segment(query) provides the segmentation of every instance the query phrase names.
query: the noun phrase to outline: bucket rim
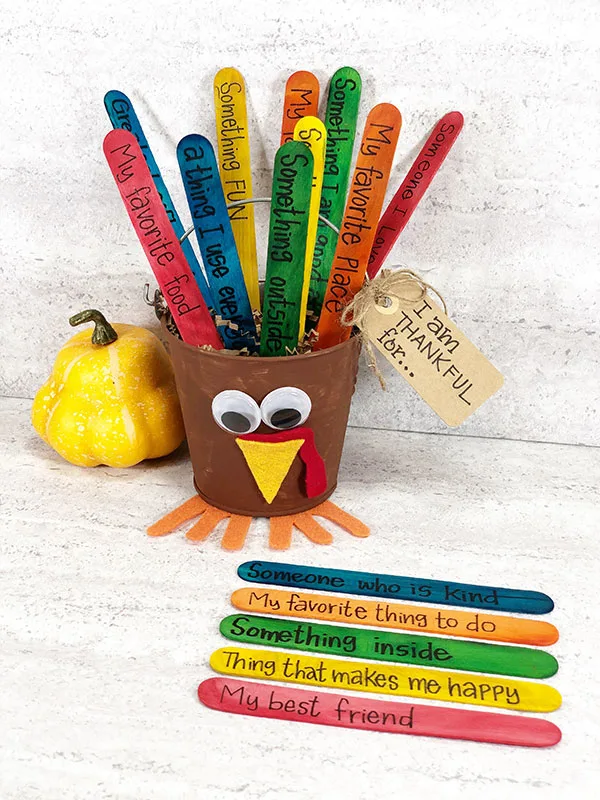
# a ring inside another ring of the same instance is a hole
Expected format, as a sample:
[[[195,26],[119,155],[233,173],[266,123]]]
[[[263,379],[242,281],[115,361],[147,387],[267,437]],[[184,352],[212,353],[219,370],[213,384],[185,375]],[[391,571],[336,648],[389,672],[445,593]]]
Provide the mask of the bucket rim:
[[[290,363],[290,358],[294,361],[312,359],[323,357],[342,348],[355,345],[360,342],[360,338],[355,332],[345,341],[331,347],[302,354],[281,356],[238,356],[236,351],[226,349],[218,350],[211,349],[206,350],[194,345],[187,343],[170,332],[167,327],[163,318],[160,323],[164,334],[179,347],[181,347],[197,354],[202,357],[217,358],[215,359],[225,358],[229,359],[239,357],[242,362],[256,363],[257,361],[275,364],[283,362]]]

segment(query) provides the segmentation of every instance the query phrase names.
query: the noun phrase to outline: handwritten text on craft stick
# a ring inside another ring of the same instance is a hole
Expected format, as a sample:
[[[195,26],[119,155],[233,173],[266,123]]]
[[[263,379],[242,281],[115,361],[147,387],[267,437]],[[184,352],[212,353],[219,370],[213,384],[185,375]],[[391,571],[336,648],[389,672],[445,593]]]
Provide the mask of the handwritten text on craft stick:
[[[330,596],[261,588],[255,589],[239,589],[232,594],[232,604],[240,610],[296,617],[409,630],[453,636],[463,636],[468,638],[510,642],[518,644],[545,645],[552,644],[558,640],[558,630],[550,623],[501,615],[491,615],[482,613],[429,608],[381,601],[358,600],[347,598],[334,598]]]
[[[214,651],[210,659],[211,668],[223,674],[335,688],[349,688],[356,691],[371,692],[513,709],[524,711],[549,712],[561,706],[561,697],[557,690],[547,685],[492,676],[485,676],[409,666],[403,666],[325,658],[235,647],[231,646]]]
[[[313,155],[313,173],[309,212],[304,271],[304,278],[300,314],[299,342],[302,342],[305,332],[307,306],[317,231],[323,175],[326,133],[324,124],[317,117],[306,116],[297,123],[294,133],[294,140],[302,142],[308,146]]]
[[[247,347],[251,351],[256,350],[256,328],[228,214],[213,147],[206,137],[191,133],[181,140],[177,148],[177,157],[197,239],[204,263],[216,310],[220,317],[232,324],[222,326],[221,335],[227,348],[239,350]]]
[[[320,624],[313,622],[279,619],[239,613],[225,618],[220,625],[221,633],[230,640],[251,644],[358,658],[420,665],[529,678],[546,678],[556,673],[558,666],[556,659],[544,650],[421,635]]]
[[[318,79],[315,75],[307,71],[297,71],[290,76],[286,84],[285,90],[281,137],[281,145],[292,140],[296,123],[304,116],[317,116],[320,90]]]
[[[438,121],[427,141],[412,165],[407,175],[392,199],[380,220],[369,258],[368,275],[371,280],[378,273],[389,252],[410,219],[413,213],[449,152],[463,127],[463,115],[459,112],[451,112]]]
[[[351,67],[343,67],[333,75],[329,88],[326,112],[324,121],[327,135],[323,183],[321,194],[320,214],[330,221],[338,229],[341,223],[345,205],[351,166],[362,85],[359,73]],[[317,319],[319,316],[328,282],[338,237],[337,233],[323,222],[319,221],[313,258],[308,301],[308,308]]]
[[[185,230],[175,207],[136,113],[130,99],[120,91],[112,90],[105,95],[104,104],[114,129],[120,128],[131,132],[136,138],[143,154],[155,185],[168,217],[179,240],[184,235]],[[189,239],[185,239],[182,245],[182,249],[205,301],[209,309],[213,307],[212,297],[205,277]]]
[[[372,109],[367,119],[349,191],[317,331],[320,336],[314,348],[323,349],[336,345],[350,336],[351,328],[342,326],[341,313],[360,289],[364,281],[370,253],[384,199],[395,150],[402,122],[401,114],[396,107],[390,104],[380,104]]]
[[[223,345],[158,193],[140,147],[134,135],[123,129],[115,129],[105,137],[103,147],[104,153],[131,221],[178,328],[184,341],[193,345],[210,345],[216,349],[222,349]]]
[[[405,600],[508,612],[543,614],[553,611],[554,603],[548,595],[535,591],[481,585],[385,574],[372,573],[266,561],[247,561],[238,567],[238,575],[244,580],[256,583],[264,583],[295,588],[324,589],[330,591],[400,600]]]
[[[233,68],[224,68],[217,73],[214,80],[214,95],[220,175],[227,204],[239,202],[253,197],[245,83],[241,73]],[[245,205],[237,205],[229,209],[229,216],[252,308],[258,310],[260,306],[254,207],[252,203]]]
[[[263,684],[224,678],[209,678],[198,686],[198,695],[201,702],[212,709],[231,713],[363,730],[437,737],[519,746],[549,747],[560,741],[561,733],[557,726],[546,720],[515,715],[399,702],[376,700],[370,698]]]
[[[300,312],[304,279],[305,254],[313,169],[313,157],[309,148],[301,142],[290,141],[280,147],[275,157],[271,206],[260,350],[260,356],[284,356],[297,348]]]

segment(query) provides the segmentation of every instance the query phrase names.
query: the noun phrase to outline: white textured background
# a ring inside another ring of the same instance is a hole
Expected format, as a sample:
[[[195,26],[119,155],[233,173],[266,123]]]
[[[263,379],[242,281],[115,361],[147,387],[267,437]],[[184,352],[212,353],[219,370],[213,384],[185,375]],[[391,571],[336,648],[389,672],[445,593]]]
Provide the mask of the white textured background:
[[[86,306],[102,307],[113,320],[152,325],[154,317],[141,301],[142,286],[152,278],[102,155],[101,142],[110,127],[101,101],[108,88],[122,89],[134,102],[176,203],[185,210],[174,154],[177,140],[191,131],[212,135],[212,78],[218,67],[236,65],[247,79],[257,195],[268,192],[286,77],[297,68],[314,69],[324,85],[338,66],[354,64],[364,75],[363,111],[379,100],[395,102],[405,116],[390,190],[397,186],[435,120],[450,109],[464,112],[465,129],[397,246],[394,258],[423,273],[446,297],[453,317],[507,377],[505,388],[458,431],[470,435],[600,445],[599,260],[600,0],[451,0],[282,1],[124,0],[104,2],[0,1],[0,268],[1,276],[0,396],[30,398],[47,375],[59,344],[72,334],[66,318]],[[211,675],[207,656],[224,642],[217,632],[241,560],[269,555],[264,522],[255,522],[244,554],[224,553],[216,536],[197,546],[178,536],[149,541],[142,530],[193,492],[186,452],[128,470],[82,470],[67,464],[39,440],[30,427],[28,399],[1,399],[0,520],[0,800],[369,800],[401,797],[473,800],[595,800],[598,794],[599,689],[597,589],[589,581],[598,558],[599,450],[594,448],[353,429],[349,432],[335,501],[371,526],[372,537],[356,541],[337,530],[332,548],[316,548],[297,534],[282,560],[543,590],[555,598],[560,673],[550,682],[563,692],[564,706],[550,717],[563,729],[563,742],[553,750],[540,751],[347,731],[231,717],[201,707],[193,695],[198,681]],[[373,376],[361,374],[352,420],[361,426],[447,432],[443,425],[398,377],[382,395]]]
[[[0,260],[4,293],[1,394],[30,398],[46,376],[58,345],[72,333],[66,317],[89,305],[102,308],[113,320],[149,324],[154,318],[140,298],[144,282],[153,279],[102,156],[101,142],[110,127],[102,102],[106,90],[118,87],[132,98],[182,218],[187,211],[176,166],[175,145],[182,136],[193,131],[213,136],[212,79],[217,68],[235,64],[247,78],[257,195],[269,192],[271,165],[278,139],[285,78],[297,68],[313,69],[321,80],[323,98],[330,73],[346,63],[360,68],[364,82],[362,116],[374,102],[391,101],[399,106],[405,118],[389,192],[393,193],[435,120],[448,110],[461,109],[467,122],[459,140],[395,249],[391,263],[400,261],[423,273],[447,298],[451,315],[506,376],[505,388],[460,429],[465,434],[599,445],[600,289],[598,211],[600,204],[600,50],[597,33],[600,11],[598,0],[508,2],[348,0],[235,3],[169,0],[58,3],[30,0],[18,5],[1,0],[0,101],[2,106]],[[392,378],[388,395],[379,394],[376,380],[364,374],[354,406],[353,422],[365,426],[447,432],[444,425],[400,378]],[[267,236],[262,224],[259,237],[264,251]]]

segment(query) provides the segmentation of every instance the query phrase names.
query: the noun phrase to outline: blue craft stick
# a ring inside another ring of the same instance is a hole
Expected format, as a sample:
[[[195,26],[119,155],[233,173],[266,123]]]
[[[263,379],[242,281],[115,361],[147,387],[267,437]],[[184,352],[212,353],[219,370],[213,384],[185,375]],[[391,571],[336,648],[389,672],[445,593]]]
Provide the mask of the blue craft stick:
[[[137,139],[155,184],[175,233],[180,238],[185,233],[185,229],[179,217],[137,116],[130,100],[124,93],[116,90],[111,90],[104,96],[104,104],[114,129],[121,128],[129,131],[135,135]],[[203,297],[209,309],[213,308],[214,304],[208,284],[190,241],[186,239],[182,244],[182,248]]]
[[[305,589],[313,589],[390,599],[395,599],[473,608],[477,608],[519,613],[544,614],[553,610],[554,604],[550,597],[540,592],[510,589],[398,576],[260,561],[242,563],[238,569],[239,578],[251,582]]]
[[[215,312],[223,319],[233,322],[238,327],[219,326],[219,332],[227,348],[239,350],[246,347],[255,352],[257,345],[257,332],[232,229],[213,147],[206,137],[196,134],[190,134],[182,139],[177,148],[177,156],[183,182],[211,292],[214,299]]]

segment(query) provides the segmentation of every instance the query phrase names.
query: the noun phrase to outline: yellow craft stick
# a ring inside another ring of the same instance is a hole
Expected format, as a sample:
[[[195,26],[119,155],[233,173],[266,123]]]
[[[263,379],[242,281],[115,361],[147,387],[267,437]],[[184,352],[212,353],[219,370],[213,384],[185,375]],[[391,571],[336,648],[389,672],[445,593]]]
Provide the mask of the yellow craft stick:
[[[231,598],[232,604],[239,610],[287,616],[375,626],[383,628],[402,629],[418,632],[539,646],[549,645],[558,641],[558,631],[552,624],[543,621],[452,609],[415,606],[381,600],[374,601],[268,589],[263,587],[254,589],[245,588],[235,591]]]
[[[313,176],[310,200],[307,238],[304,271],[304,279],[301,299],[300,314],[299,343],[303,339],[305,332],[306,315],[313,258],[316,240],[322,187],[323,181],[326,140],[327,136],[325,126],[321,120],[314,116],[307,116],[299,120],[294,129],[294,140],[307,144],[313,154],[314,161]]]
[[[391,695],[413,697],[523,711],[548,712],[560,707],[562,700],[560,693],[549,685],[494,676],[407,666],[391,666],[384,663],[351,661],[244,648],[226,647],[214,652],[210,659],[210,665],[216,671],[223,674],[325,687]]]
[[[234,68],[224,68],[217,73],[214,80],[214,96],[217,136],[219,169],[227,204],[252,198],[252,184],[245,85],[243,77],[239,71]],[[254,208],[252,204],[246,204],[229,209],[229,216],[251,306],[255,310],[260,310],[260,304]]]

